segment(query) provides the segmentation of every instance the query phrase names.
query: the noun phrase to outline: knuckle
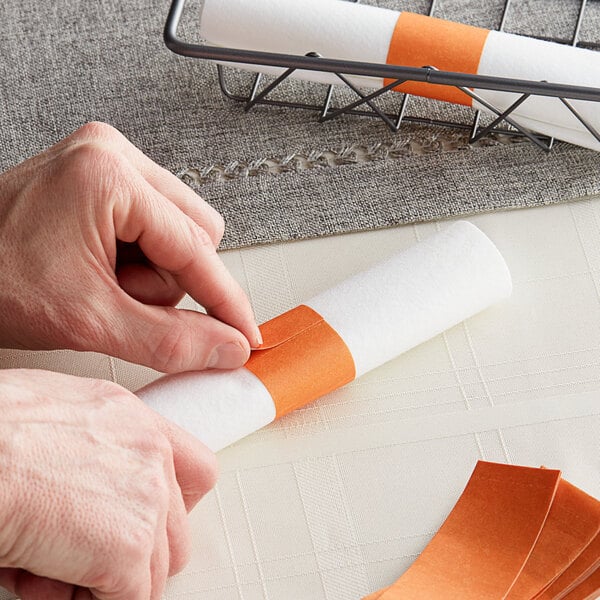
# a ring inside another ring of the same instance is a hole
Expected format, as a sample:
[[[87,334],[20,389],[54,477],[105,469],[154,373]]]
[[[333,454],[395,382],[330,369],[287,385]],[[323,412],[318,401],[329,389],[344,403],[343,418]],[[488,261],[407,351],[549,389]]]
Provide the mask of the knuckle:
[[[158,515],[168,506],[170,495],[170,488],[163,467],[164,460],[157,457],[163,456],[161,452],[157,450],[155,459],[151,459],[154,463],[154,467],[149,469],[144,482],[140,486],[140,495],[142,500],[145,504],[149,511],[148,516],[148,535],[153,534],[156,530],[158,522]]]
[[[147,490],[152,496],[152,490],[163,492],[168,488],[166,481],[165,466],[171,462],[173,458],[172,446],[167,438],[159,429],[156,422],[149,413],[150,411],[139,401],[140,406],[132,411],[129,416],[136,416],[136,422],[135,427],[131,426],[128,446],[132,452],[141,476],[138,483],[140,491]],[[146,410],[138,410],[141,408]]]
[[[209,232],[204,228],[190,222],[191,231],[191,235],[190,237],[194,246],[191,251],[195,253],[199,250],[206,251],[210,253],[214,252],[214,242]]]
[[[191,337],[187,330],[184,327],[175,325],[160,334],[152,352],[152,361],[155,369],[165,373],[174,373],[184,371],[189,363],[189,359],[194,353]],[[176,317],[177,313],[175,309],[172,313]]]
[[[145,475],[143,479],[139,484],[142,489],[145,485],[145,481],[151,481],[150,489],[156,486],[157,490],[163,491],[168,488],[166,481],[166,466],[173,460],[173,451],[170,441],[162,432],[158,426],[156,419],[149,409],[139,400],[139,408],[145,408],[145,412],[138,409],[132,411],[139,420],[131,429],[132,435],[129,445],[131,449],[138,458],[139,468]]]
[[[160,458],[156,466],[156,477],[160,478],[163,489],[163,491],[168,490],[168,486],[166,482],[164,469],[165,463],[168,464],[172,462],[173,456],[172,446],[168,438],[157,430],[156,426],[153,426],[152,429],[154,433],[152,443],[155,454]]]
[[[202,256],[209,255],[215,252],[215,247],[212,239],[208,232],[203,228],[199,226],[190,219],[187,223],[183,224],[184,229],[182,230],[183,250],[180,257],[175,260],[169,270],[175,275],[179,275],[189,270]]]
[[[55,160],[53,170],[51,174],[54,185],[62,186],[62,193],[69,202],[76,203],[72,208],[79,219],[83,219],[83,224],[89,227],[89,220],[99,212],[105,212],[109,206],[123,196],[130,194],[133,188],[131,169],[124,155],[115,146],[103,141],[89,139],[66,147]]]
[[[89,588],[105,590],[111,593],[120,593],[126,588],[126,579],[122,573],[111,565],[108,569],[103,569],[96,567],[97,571],[93,572],[83,579]]]
[[[118,445],[122,444],[125,454],[126,460],[130,460],[129,452],[144,454],[144,450],[148,447],[148,453],[152,452],[157,453],[156,446],[155,426],[152,413],[142,402],[138,397],[118,384],[111,381],[99,379],[85,379],[81,378],[78,390],[85,399],[87,410],[80,416],[98,433],[104,435]]]
[[[77,139],[108,140],[116,139],[121,136],[120,132],[109,124],[99,121],[93,121],[85,124],[77,129],[71,136]]]
[[[72,186],[86,188],[82,191],[90,191],[100,186],[100,189],[111,190],[114,180],[114,174],[122,171],[124,164],[123,159],[118,152],[109,145],[101,141],[88,139],[64,149],[57,162],[57,175],[61,176]]]
[[[136,410],[136,415],[137,423],[143,423],[142,417],[138,415],[134,401],[138,400],[133,394],[118,384],[108,380],[97,379],[83,380],[88,382],[90,394],[102,401],[103,404],[109,404],[111,407],[111,411],[115,411],[115,406],[119,406],[127,409]]]
[[[112,537],[109,541],[112,547],[116,548],[119,554],[130,557],[134,563],[142,560],[154,546],[158,527],[168,510],[171,492],[167,476],[164,471],[165,458],[159,450],[141,452],[138,447],[138,467],[131,471],[132,477],[136,478],[130,482],[130,488],[122,497],[120,512],[125,515],[122,519],[122,526],[114,530]]]
[[[124,389],[111,381],[101,379],[82,379],[82,383],[89,387],[90,393],[96,396],[107,397],[114,398],[117,392],[119,392]]]
[[[243,299],[238,292],[238,290],[232,286],[228,285],[226,286],[222,286],[218,289],[213,290],[210,302],[210,306],[206,307],[210,309],[211,314],[215,313],[233,306],[242,306]]]
[[[119,550],[118,555],[130,557],[131,563],[136,564],[144,562],[146,558],[151,552],[154,545],[155,531],[158,518],[154,511],[145,510],[149,513],[135,528],[132,528],[128,531],[123,531],[116,542],[116,546]]]

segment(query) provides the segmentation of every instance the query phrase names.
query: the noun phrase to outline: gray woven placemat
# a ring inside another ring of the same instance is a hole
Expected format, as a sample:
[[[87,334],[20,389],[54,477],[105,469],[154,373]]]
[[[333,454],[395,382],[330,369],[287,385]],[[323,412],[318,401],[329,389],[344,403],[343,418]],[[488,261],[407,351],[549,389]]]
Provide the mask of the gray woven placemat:
[[[310,112],[261,108],[244,115],[239,105],[223,97],[216,83],[214,65],[173,55],[163,46],[162,31],[169,0],[130,0],[127,4],[113,0],[23,0],[3,5],[3,28],[0,38],[2,84],[0,88],[0,166],[2,170],[47,147],[88,120],[103,120],[116,126],[153,159],[181,176],[227,216],[226,248],[387,226],[476,212],[557,202],[600,193],[600,154],[559,143],[548,156],[528,143],[508,144],[496,139],[470,148],[463,134],[431,127],[405,126],[395,135],[373,118],[346,117],[321,125]],[[507,28],[512,31],[569,39],[575,22],[580,0],[513,0]],[[435,15],[488,27],[498,26],[504,0],[438,0]],[[460,119],[468,115],[466,109],[415,99],[410,111]],[[600,1],[589,0],[581,39],[597,44],[600,37]],[[198,0],[189,0],[183,19],[183,36],[194,41],[197,28]],[[292,82],[278,93],[320,98],[323,88]],[[377,4],[425,12],[430,6],[426,0],[380,0]],[[233,87],[244,84],[246,75],[233,78]],[[397,105],[398,96],[383,101]]]

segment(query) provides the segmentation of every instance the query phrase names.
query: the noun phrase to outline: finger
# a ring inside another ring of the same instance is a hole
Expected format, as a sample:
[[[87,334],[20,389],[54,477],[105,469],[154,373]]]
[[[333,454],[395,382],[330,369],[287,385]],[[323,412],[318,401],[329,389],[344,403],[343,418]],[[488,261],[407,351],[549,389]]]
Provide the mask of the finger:
[[[218,475],[218,465],[216,455],[198,439],[173,423],[157,414],[158,427],[169,441],[173,450],[173,461],[176,479],[180,489],[186,511],[190,512],[195,505],[215,486]]]
[[[161,306],[175,306],[184,297],[185,293],[170,274],[164,270],[141,264],[125,264],[117,269],[116,274],[118,282],[122,289],[133,298],[145,304]]]
[[[205,231],[199,227],[186,215],[146,185],[123,199],[115,205],[113,215],[117,237],[126,242],[136,241],[148,259],[157,266],[170,272],[182,289],[186,290],[193,298],[205,307],[210,314],[241,331],[254,347],[260,345],[261,339],[248,298],[221,261]]]
[[[232,369],[241,367],[249,358],[250,350],[248,342],[242,333],[230,326],[209,316],[193,311],[168,307],[144,305],[133,299],[114,283],[115,289],[104,303],[105,321],[109,324],[99,332],[94,344],[95,350],[166,373],[212,369]]]

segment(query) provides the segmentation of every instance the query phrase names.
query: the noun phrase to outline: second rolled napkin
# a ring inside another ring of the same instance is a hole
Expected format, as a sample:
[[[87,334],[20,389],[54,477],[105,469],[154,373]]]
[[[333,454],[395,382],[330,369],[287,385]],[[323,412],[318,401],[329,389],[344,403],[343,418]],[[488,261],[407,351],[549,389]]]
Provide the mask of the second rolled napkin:
[[[213,450],[217,451],[290,412],[351,381],[510,295],[512,287],[509,271],[500,253],[485,234],[468,222],[458,222],[367,271],[360,273],[261,326],[264,342],[262,347],[254,352],[245,367],[234,371],[193,372],[163,377],[137,393],[151,407],[195,435]]]
[[[317,52],[326,58],[362,62],[416,67],[433,66],[438,70],[600,88],[600,52],[571,47],[560,44],[475,27],[402,11],[397,11],[340,0],[204,0],[199,33],[211,44],[241,49],[296,55]],[[522,126],[533,131],[600,151],[600,142],[558,97],[530,96],[510,116]],[[409,82],[394,88],[400,91],[488,110],[456,87],[417,82]],[[487,102],[503,112],[519,98],[519,94],[478,89],[476,93]],[[571,101],[572,105],[589,124],[600,132],[600,103],[588,101]],[[324,83],[341,83],[335,74],[315,71],[297,71],[294,76]],[[382,78],[350,76],[356,85],[377,87],[394,82]],[[268,73],[280,73],[282,69],[251,67]]]

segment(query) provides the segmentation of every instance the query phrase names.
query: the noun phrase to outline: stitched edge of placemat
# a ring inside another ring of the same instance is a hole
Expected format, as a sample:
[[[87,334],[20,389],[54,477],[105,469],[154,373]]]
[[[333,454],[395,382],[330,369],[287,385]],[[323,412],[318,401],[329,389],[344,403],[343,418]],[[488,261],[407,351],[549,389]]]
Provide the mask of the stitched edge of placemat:
[[[588,173],[590,157],[600,167],[600,155],[592,151],[574,150],[569,144],[557,144],[551,153],[546,154],[528,144],[517,144],[510,149],[512,158],[510,163],[503,162],[505,146],[493,146],[478,149],[477,153],[486,152],[486,163],[498,164],[494,171],[477,168],[475,153],[467,148],[456,152],[453,161],[445,161],[444,152],[398,159],[388,158],[365,163],[339,165],[334,169],[317,167],[299,172],[284,172],[274,176],[244,177],[227,180],[215,180],[201,186],[191,182],[191,187],[222,213],[228,225],[221,248],[225,249],[381,228],[486,212],[540,206],[583,199],[600,194],[600,178],[589,178]],[[408,189],[401,183],[405,179],[417,184]],[[486,209],[481,208],[485,199]]]

